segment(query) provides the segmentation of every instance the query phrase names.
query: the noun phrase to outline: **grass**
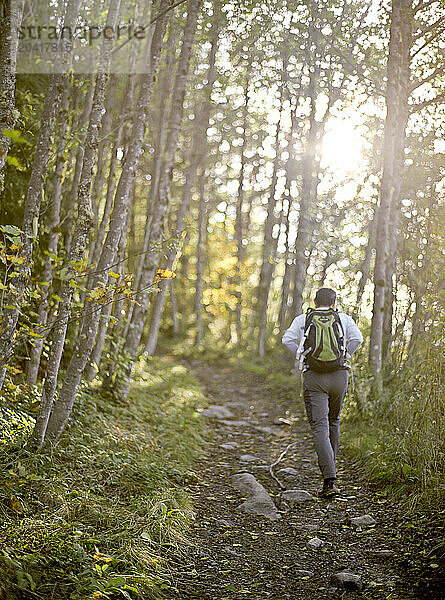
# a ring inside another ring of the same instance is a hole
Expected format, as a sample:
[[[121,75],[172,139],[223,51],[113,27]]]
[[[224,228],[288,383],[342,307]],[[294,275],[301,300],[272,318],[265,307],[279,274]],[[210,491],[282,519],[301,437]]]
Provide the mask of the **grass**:
[[[97,388],[85,388],[63,439],[53,453],[30,454],[23,445],[32,425],[35,400],[29,392],[10,394],[9,401],[2,402],[0,450],[0,459],[3,468],[0,477],[0,596],[8,600],[31,599],[84,600],[100,598],[154,599],[162,597],[162,591],[174,584],[170,571],[169,558],[179,553],[188,543],[187,530],[194,517],[186,486],[197,479],[192,469],[194,459],[204,444],[206,432],[198,409],[207,403],[197,381],[184,368],[167,359],[153,358],[139,365],[129,401],[125,405],[103,396]]]

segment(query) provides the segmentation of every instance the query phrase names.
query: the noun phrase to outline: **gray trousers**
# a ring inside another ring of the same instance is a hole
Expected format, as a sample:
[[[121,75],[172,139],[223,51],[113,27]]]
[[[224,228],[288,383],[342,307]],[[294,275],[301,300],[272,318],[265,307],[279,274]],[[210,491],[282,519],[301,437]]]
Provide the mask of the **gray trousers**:
[[[345,368],[331,373],[318,373],[309,369],[303,373],[303,394],[307,416],[312,431],[315,448],[318,456],[318,463],[324,479],[336,477],[335,461],[339,445],[340,425],[340,414],[347,390],[349,373]]]

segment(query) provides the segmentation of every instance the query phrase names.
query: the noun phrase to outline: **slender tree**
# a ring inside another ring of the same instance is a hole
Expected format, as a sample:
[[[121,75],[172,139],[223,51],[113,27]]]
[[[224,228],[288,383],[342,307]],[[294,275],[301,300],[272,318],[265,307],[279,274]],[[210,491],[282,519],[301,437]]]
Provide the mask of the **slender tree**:
[[[156,201],[153,206],[153,212],[150,229],[150,245],[145,257],[138,288],[137,302],[134,306],[124,346],[124,352],[127,357],[128,366],[126,374],[122,377],[118,385],[119,394],[124,398],[128,395],[133,362],[137,354],[145,322],[150,296],[149,291],[153,283],[159,259],[158,246],[161,242],[164,222],[169,204],[169,194],[171,171],[173,167],[180,125],[182,120],[184,99],[191,52],[201,0],[189,0],[187,17],[183,37],[180,56],[173,91],[165,149],[165,157],[162,165]]]
[[[196,175],[206,156],[207,142],[206,131],[208,127],[211,110],[211,95],[217,72],[215,64],[220,23],[215,21],[211,38],[211,46],[208,59],[209,66],[206,79],[205,98],[196,108],[196,126],[193,137],[190,163],[186,171],[184,188],[180,205],[177,212],[175,232],[176,244],[169,250],[165,269],[172,270],[181,244],[186,223],[186,218],[190,206],[192,191]],[[160,283],[160,291],[156,297],[151,316],[149,333],[145,348],[145,352],[149,355],[153,354],[156,348],[160,324],[168,286],[166,281]]]
[[[69,67],[69,59],[64,59],[60,72],[52,75],[44,104],[40,127],[32,169],[25,202],[24,216],[22,225],[21,246],[22,263],[18,266],[14,289],[9,295],[2,317],[2,328],[0,332],[0,390],[2,387],[5,374],[6,364],[12,353],[20,307],[24,300],[24,294],[31,272],[34,241],[37,237],[43,184],[46,173],[51,146],[51,138],[54,128],[56,113],[67,77],[66,73]],[[65,11],[64,22],[64,27],[73,28],[77,18],[80,0],[68,0]],[[13,17],[17,21],[18,15]]]
[[[4,169],[10,145],[10,138],[5,134],[5,130],[12,129],[16,123],[15,104],[15,89],[16,67],[18,40],[18,31],[22,18],[24,6],[24,0],[12,1],[5,0],[0,6],[0,194],[3,190],[4,176]]]
[[[86,139],[84,157],[79,183],[77,200],[78,210],[75,228],[69,252],[65,277],[61,287],[60,294],[61,299],[57,314],[57,324],[54,329],[41,405],[34,430],[30,440],[30,445],[41,448],[46,435],[55,394],[61,358],[65,341],[67,325],[70,315],[72,298],[74,293],[77,268],[83,261],[93,217],[91,205],[90,191],[92,180],[92,174],[98,142],[98,133],[104,110],[105,95],[109,74],[111,58],[111,42],[105,37],[102,46],[95,86],[93,102]],[[106,26],[114,29],[118,17],[120,0],[111,0],[107,16]],[[51,441],[55,441],[54,431],[60,432],[53,424],[51,428]],[[59,415],[61,410],[54,413]]]
[[[376,256],[373,279],[374,287],[374,299],[369,354],[369,363],[372,373],[378,378],[382,365],[382,352],[385,294],[390,288],[386,276],[392,272],[390,264],[394,258],[390,255],[391,250],[390,237],[398,234],[390,229],[391,221],[396,224],[395,216],[399,199],[403,169],[406,125],[409,113],[408,103],[410,74],[410,50],[412,43],[413,15],[412,0],[393,0],[391,14],[390,38],[387,71],[386,98],[387,114],[385,122],[383,160],[383,171],[380,192],[380,199],[376,237]]]

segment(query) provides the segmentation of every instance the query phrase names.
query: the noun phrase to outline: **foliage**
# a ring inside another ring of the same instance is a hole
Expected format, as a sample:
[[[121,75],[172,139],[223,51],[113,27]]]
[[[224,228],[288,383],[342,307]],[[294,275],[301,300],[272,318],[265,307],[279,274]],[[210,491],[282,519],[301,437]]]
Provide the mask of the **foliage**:
[[[187,528],[194,515],[184,488],[197,477],[191,470],[193,459],[203,442],[205,433],[197,409],[205,405],[205,398],[197,382],[184,368],[164,359],[153,359],[138,365],[135,384],[128,403],[119,403],[93,389],[84,389],[69,434],[52,453],[35,455],[22,446],[24,434],[32,421],[33,407],[32,396],[23,389],[20,398],[7,398],[2,402],[1,425],[3,434],[1,451],[2,475],[0,480],[1,542],[0,568],[2,575],[0,590],[7,598],[52,597],[84,600],[88,598],[158,598],[163,588],[171,585],[166,568],[166,561],[173,550],[178,553],[187,542]],[[17,422],[25,429],[19,438]]]

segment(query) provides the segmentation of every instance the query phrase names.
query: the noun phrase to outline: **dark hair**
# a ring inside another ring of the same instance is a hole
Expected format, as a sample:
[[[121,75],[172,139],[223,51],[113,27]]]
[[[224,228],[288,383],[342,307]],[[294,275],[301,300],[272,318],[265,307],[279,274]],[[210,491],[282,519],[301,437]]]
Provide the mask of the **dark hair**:
[[[330,306],[334,304],[336,300],[336,293],[333,289],[327,288],[321,288],[316,292],[315,299],[315,306]]]

